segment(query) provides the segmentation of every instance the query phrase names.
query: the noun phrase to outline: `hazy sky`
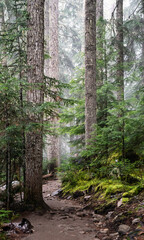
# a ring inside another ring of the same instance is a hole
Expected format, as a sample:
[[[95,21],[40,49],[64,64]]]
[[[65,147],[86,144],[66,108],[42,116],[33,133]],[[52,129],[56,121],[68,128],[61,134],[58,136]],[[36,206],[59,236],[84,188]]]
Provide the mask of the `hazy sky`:
[[[116,0],[104,0],[104,12],[105,18],[109,19],[110,17],[111,19],[111,14],[116,5]],[[128,7],[129,5],[129,0],[124,0],[124,7]]]

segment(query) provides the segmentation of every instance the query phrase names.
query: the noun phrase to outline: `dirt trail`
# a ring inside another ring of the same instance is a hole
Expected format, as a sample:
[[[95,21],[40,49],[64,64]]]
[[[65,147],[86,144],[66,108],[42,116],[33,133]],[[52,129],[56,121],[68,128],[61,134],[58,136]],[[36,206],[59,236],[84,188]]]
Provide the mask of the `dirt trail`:
[[[34,233],[30,234],[25,237],[21,239],[25,240],[81,240],[91,240],[95,239],[96,229],[93,221],[91,212],[82,210],[83,207],[74,201],[70,200],[60,199],[56,196],[52,197],[51,194],[61,186],[60,181],[56,180],[52,180],[43,185],[43,193],[45,202],[52,208],[52,212],[45,212],[43,215],[39,212],[35,213],[35,212],[24,215],[31,223],[34,227]]]

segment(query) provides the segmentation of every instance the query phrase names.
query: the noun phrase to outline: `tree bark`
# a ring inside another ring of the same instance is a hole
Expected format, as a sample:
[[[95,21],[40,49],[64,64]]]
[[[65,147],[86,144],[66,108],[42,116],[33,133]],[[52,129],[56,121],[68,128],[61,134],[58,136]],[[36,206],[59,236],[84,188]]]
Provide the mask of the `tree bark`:
[[[140,88],[141,86],[144,87],[144,41],[143,39],[142,46],[142,69],[143,67],[142,74],[141,85]],[[143,22],[144,20],[144,0],[141,1],[142,8],[142,12]],[[141,29],[143,29],[142,33],[144,37],[144,27]]]
[[[124,53],[123,48],[124,44],[123,35],[123,0],[117,0],[116,3],[116,27],[117,35],[116,39],[117,55],[117,87],[118,85],[117,98],[118,102],[123,105],[124,101]],[[125,155],[125,151],[124,134],[124,108],[122,105],[119,114],[118,112],[118,117],[123,119],[122,120],[120,125],[120,129],[122,137],[122,144],[121,142],[122,148],[122,159],[124,160]]]
[[[46,76],[53,78],[58,79],[59,75],[58,62],[58,0],[49,0],[51,1],[46,0],[45,5],[45,32],[46,48],[46,52],[48,52],[50,56],[50,58],[45,60],[45,72]],[[46,149],[47,157],[50,162],[54,161],[57,168],[59,165],[59,157],[60,159],[59,152],[59,138],[55,135],[50,135],[52,136],[47,135],[46,138]],[[57,123],[57,119],[52,117],[51,121],[51,125],[52,124],[54,128]],[[44,101],[52,101],[52,100],[49,96],[49,98]]]
[[[93,124],[96,124],[96,0],[85,0],[85,137],[86,145],[88,144],[90,139],[91,139],[93,130],[94,130]]]
[[[43,88],[42,85],[44,81],[44,0],[27,0],[27,9],[29,16],[28,24],[27,41],[27,58],[28,70],[27,75],[29,87],[27,94],[27,102],[34,107],[42,104],[44,100]],[[28,115],[30,124],[34,124],[40,126],[36,129],[32,128],[33,129],[26,134],[26,178],[25,195],[25,199],[26,203],[31,203],[36,206],[41,206],[43,202],[42,193],[42,169],[43,149],[42,151],[43,145],[42,127],[43,119],[43,114],[41,113],[31,112],[33,111],[29,110]]]
[[[104,78],[103,74],[104,70],[103,63],[103,41],[104,43],[103,34],[103,30],[104,32],[103,25],[103,0],[97,0],[96,3],[96,60],[98,61],[97,75],[97,87],[101,87],[103,84],[103,78]]]
[[[8,210],[10,208],[11,196],[11,160],[10,147],[9,138],[9,134],[7,130],[7,129],[9,126],[9,120],[10,118],[8,112],[7,101],[4,103],[4,107],[5,129],[6,147],[5,155],[6,171],[6,206]],[[5,32],[5,20],[4,7],[2,6],[0,10],[0,30],[2,33]],[[1,63],[3,67],[7,69],[7,63],[6,52],[4,51],[3,50],[1,54],[2,56]],[[8,97],[6,92],[5,95],[5,99],[9,98]],[[5,84],[7,80],[5,78]]]
[[[117,0],[116,4],[117,4],[116,18],[116,22],[117,38],[116,37],[117,52],[118,56],[117,57],[117,78],[118,92],[117,97],[118,101],[123,101],[124,99],[124,63],[123,65],[124,61],[123,44],[123,0]]]

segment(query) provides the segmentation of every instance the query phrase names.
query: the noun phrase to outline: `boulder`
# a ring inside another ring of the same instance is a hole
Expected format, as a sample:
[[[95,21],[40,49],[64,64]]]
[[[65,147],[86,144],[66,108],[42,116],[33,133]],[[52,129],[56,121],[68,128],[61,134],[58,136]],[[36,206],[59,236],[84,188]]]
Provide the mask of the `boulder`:
[[[118,229],[118,232],[123,235],[127,234],[130,230],[130,226],[123,224],[121,224]]]

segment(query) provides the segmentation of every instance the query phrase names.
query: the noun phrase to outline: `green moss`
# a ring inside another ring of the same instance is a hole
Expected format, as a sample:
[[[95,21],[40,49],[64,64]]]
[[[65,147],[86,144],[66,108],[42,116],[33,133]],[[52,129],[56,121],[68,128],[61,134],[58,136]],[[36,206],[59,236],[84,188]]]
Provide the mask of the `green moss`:
[[[124,193],[123,196],[124,197],[132,197],[138,195],[144,188],[144,186],[141,186],[139,185],[134,187],[129,191]]]
[[[113,185],[108,186],[108,187],[105,192],[105,196],[106,196],[117,193],[123,192],[125,187],[123,184],[119,183],[118,185],[118,183]]]
[[[124,198],[123,196],[122,201],[122,203],[126,203],[129,202],[130,199],[128,198]]]
[[[99,182],[100,181],[96,179],[90,180],[81,180],[81,179],[77,182],[76,186],[74,186],[70,183],[68,181],[67,185],[66,183],[62,189],[64,193],[68,193],[69,192],[71,194],[75,193],[77,191],[88,191],[88,189],[92,186],[96,186]]]
[[[140,185],[131,185],[127,183],[121,182],[120,180],[116,179],[115,180],[103,178],[104,179],[93,178],[92,180],[92,176],[91,172],[79,170],[73,174],[73,178],[71,174],[70,173],[70,178],[66,179],[68,180],[63,183],[63,191],[64,195],[68,194],[73,195],[76,191],[83,192],[89,192],[89,189],[92,189],[95,194],[93,196],[93,201],[96,197],[96,201],[99,200],[105,201],[105,203],[109,204],[110,199],[111,201],[111,197],[113,194],[116,202],[120,193],[123,198],[123,203],[129,202],[129,198],[134,196],[138,194],[143,188],[144,190],[144,186]]]

